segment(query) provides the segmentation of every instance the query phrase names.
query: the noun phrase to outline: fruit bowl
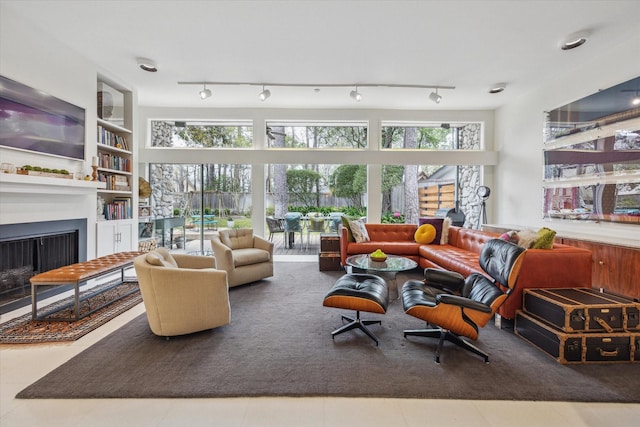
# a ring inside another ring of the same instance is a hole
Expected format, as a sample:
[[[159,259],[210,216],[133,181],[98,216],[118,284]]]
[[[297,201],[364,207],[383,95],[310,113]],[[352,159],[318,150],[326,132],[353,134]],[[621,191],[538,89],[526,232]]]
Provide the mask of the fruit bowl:
[[[386,261],[387,257],[387,255],[383,253],[379,252],[378,253],[374,252],[369,255],[370,259],[375,262],[382,262]]]

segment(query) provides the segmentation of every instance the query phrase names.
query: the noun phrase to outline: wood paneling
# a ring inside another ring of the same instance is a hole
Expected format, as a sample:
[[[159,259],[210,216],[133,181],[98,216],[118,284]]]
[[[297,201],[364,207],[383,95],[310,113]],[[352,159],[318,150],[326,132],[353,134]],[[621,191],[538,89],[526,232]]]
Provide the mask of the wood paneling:
[[[635,298],[640,298],[640,249],[597,242],[568,238],[562,238],[562,243],[572,246],[587,249],[592,252],[593,264],[592,287],[597,288],[603,288],[609,291]]]

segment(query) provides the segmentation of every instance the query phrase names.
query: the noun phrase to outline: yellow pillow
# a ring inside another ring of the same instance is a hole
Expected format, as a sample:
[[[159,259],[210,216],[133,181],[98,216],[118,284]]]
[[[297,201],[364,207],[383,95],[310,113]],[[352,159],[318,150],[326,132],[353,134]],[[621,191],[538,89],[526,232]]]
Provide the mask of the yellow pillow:
[[[437,233],[436,229],[433,225],[429,224],[423,224],[415,231],[414,238],[417,243],[425,244],[429,244],[433,242],[435,238]]]

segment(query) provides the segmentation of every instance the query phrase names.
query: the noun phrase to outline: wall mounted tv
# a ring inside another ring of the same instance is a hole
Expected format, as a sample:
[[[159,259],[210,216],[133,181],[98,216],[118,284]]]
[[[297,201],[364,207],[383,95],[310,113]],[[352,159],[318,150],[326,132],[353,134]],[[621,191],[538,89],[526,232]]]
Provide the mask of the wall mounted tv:
[[[55,97],[0,75],[0,146],[42,153],[74,159],[85,160],[85,109],[79,107]]]

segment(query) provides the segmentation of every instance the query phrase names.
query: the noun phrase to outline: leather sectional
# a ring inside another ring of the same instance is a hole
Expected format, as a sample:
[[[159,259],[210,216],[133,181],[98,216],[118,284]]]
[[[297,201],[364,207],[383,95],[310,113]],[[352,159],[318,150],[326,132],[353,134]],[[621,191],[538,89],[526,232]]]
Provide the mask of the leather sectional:
[[[499,237],[499,234],[453,226],[448,227],[448,244],[422,244],[415,242],[414,235],[419,225],[405,224],[382,224],[366,223],[370,241],[360,243],[349,241],[346,228],[340,227],[340,242],[341,262],[344,267],[347,256],[368,253],[380,249],[386,253],[404,256],[412,259],[417,262],[421,268],[436,268],[458,272],[466,276],[473,272],[482,272],[478,262],[481,248],[488,240]],[[522,308],[522,289],[530,288],[591,287],[592,256],[590,251],[562,244],[554,243],[553,249],[529,249],[523,263],[517,287],[498,312],[503,318],[514,319],[516,310]]]

